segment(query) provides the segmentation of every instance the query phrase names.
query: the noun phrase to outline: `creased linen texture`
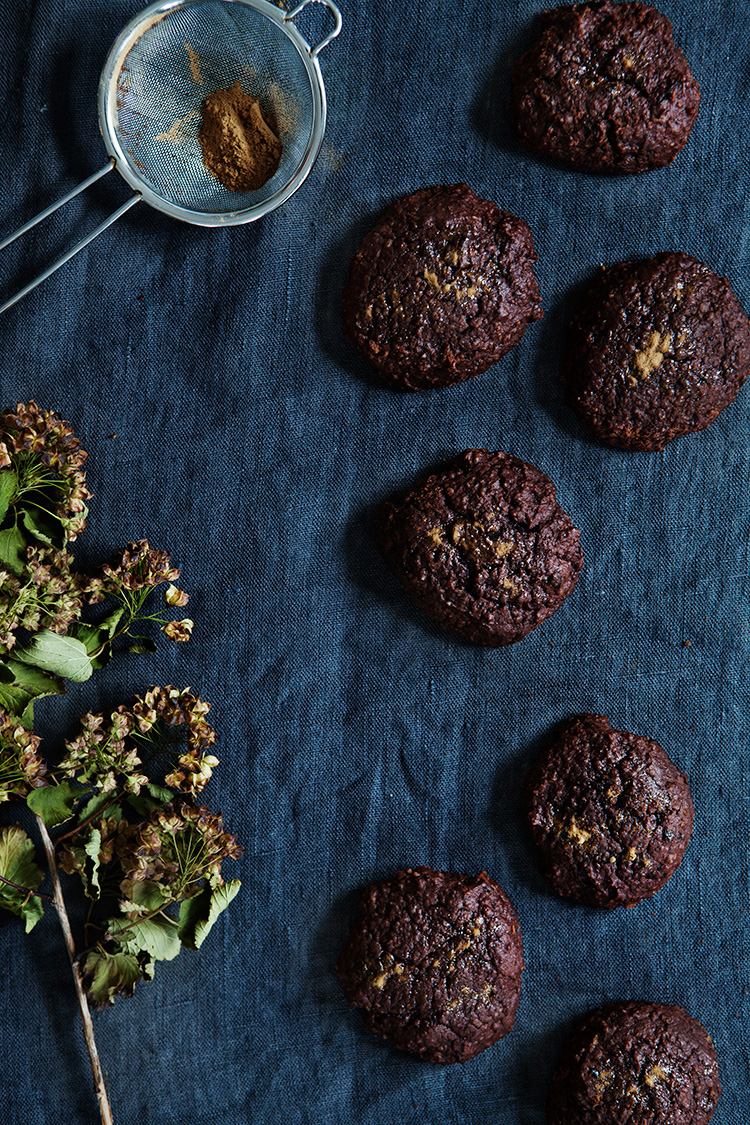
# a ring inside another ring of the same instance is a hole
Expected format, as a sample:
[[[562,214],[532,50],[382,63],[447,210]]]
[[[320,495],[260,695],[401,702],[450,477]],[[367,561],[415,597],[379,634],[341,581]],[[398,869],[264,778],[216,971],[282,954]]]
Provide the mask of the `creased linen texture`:
[[[651,999],[682,1004],[708,1028],[717,1045],[724,1089],[715,1125],[747,1125],[750,1115],[748,889],[748,715],[750,472],[747,388],[709,430],[652,454],[627,454],[595,445],[569,411],[558,382],[565,326],[583,285],[601,265],[671,249],[689,252],[729,279],[745,309],[750,309],[749,6],[744,0],[669,0],[662,5],[701,85],[702,105],[692,138],[673,166],[641,176],[610,180],[568,172],[524,153],[511,134],[504,112],[513,60],[533,39],[542,0],[342,1],[344,31],[320,56],[330,105],[324,151],[306,185],[281,210],[248,227],[212,231],[183,225],[141,205],[0,321],[2,405],[33,397],[70,419],[89,454],[90,527],[79,543],[80,558],[93,561],[140,536],[171,551],[192,597],[193,641],[121,659],[91,681],[38,706],[39,728],[52,755],[86,708],[110,708],[156,682],[190,686],[211,702],[222,762],[208,795],[247,848],[231,870],[245,885],[198,955],[184,954],[95,1021],[117,1125],[542,1125],[547,1085],[573,1019],[606,1000]],[[400,395],[380,385],[342,339],[340,301],[350,257],[378,211],[397,196],[430,184],[462,182],[526,220],[534,233],[545,318],[488,374],[444,391]],[[468,447],[507,450],[546,471],[582,534],[585,563],[577,590],[557,614],[517,646],[490,652],[461,643],[435,628],[408,602],[378,556],[369,530],[378,503]],[[343,999],[333,970],[364,884],[419,863],[497,878],[519,910],[527,965],[513,1034],[466,1065],[442,1068],[397,1055],[368,1032]],[[586,710],[659,741],[689,777],[697,811],[694,837],[676,877],[654,899],[630,910],[599,912],[558,901],[546,889],[521,820],[520,795],[526,769],[557,721]],[[139,0],[0,0],[0,230],[6,232],[105,163],[96,118],[97,82],[106,52]],[[61,937],[51,912],[28,938],[10,915],[0,921],[3,962],[0,1109],[1,1125],[95,1124],[97,1114]],[[3,298],[128,196],[116,173],[2,256]],[[326,14],[315,4],[302,25],[312,39]]]

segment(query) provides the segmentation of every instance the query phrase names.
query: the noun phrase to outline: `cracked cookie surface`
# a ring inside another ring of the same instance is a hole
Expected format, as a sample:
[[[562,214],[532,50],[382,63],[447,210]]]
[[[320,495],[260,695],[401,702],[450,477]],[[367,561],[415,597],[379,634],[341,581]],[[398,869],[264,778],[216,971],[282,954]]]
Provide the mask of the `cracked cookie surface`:
[[[579,532],[557,502],[554,484],[541,471],[506,453],[468,450],[442,471],[434,474],[398,500],[384,505],[374,533],[391,570],[418,607],[439,625],[474,643],[495,647],[518,641],[558,609],[575,587],[582,564]]]
[[[583,715],[569,721],[531,769],[526,784],[526,813],[534,841],[540,851],[545,875],[557,894],[597,907],[629,906],[654,895],[671,878],[681,861],[693,830],[694,808],[687,780],[655,741],[629,732],[613,730],[605,716]]]
[[[529,323],[543,316],[533,265],[536,260],[531,232],[526,224],[461,184],[423,189],[393,203],[382,214],[354,257],[343,299],[345,335],[386,382],[406,391],[445,387],[482,373],[520,342]]]
[[[537,43],[517,61],[513,74],[510,113],[521,141],[531,151],[562,162],[575,169],[597,173],[630,174],[668,165],[686,144],[699,110],[700,92],[681,49],[675,46],[671,22],[653,7],[640,3],[615,3],[605,0],[601,2],[560,7],[544,14],[542,35]]]
[[[674,438],[705,429],[735,399],[750,371],[750,323],[727,281],[700,262],[680,252],[668,252],[646,260],[620,263],[602,271],[571,320],[562,380],[573,408],[603,442],[619,448],[646,451],[661,450]]]
[[[604,1007],[589,1014],[574,1031],[567,1042],[561,1066],[555,1074],[547,1103],[547,1125],[706,1125],[715,1110],[721,1091],[715,1047],[704,1028],[681,1007],[651,1002],[627,1002]]]
[[[463,1062],[491,1046],[512,1029],[519,1001],[523,963],[521,935],[516,911],[503,891],[484,871],[476,877],[424,868],[397,872],[391,879],[371,884],[364,893],[348,940],[336,966],[347,1001],[360,1011],[368,1027],[400,1049],[435,1063]]]

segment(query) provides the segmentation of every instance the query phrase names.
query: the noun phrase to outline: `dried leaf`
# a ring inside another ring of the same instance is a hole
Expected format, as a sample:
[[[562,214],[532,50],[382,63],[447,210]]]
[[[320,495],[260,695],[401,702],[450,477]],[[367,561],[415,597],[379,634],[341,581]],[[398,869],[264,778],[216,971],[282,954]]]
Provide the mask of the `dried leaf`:
[[[30,728],[33,723],[33,704],[36,699],[56,694],[64,694],[65,690],[64,684],[60,679],[32,666],[21,662],[12,657],[3,662],[13,676],[12,682],[0,681],[0,707],[9,715],[16,717],[24,727]]]
[[[12,469],[7,469],[0,472],[0,523],[4,519],[17,488],[17,473]]]
[[[144,976],[153,976],[151,962],[144,965],[136,955],[125,952],[109,953],[99,948],[88,953],[83,963],[83,982],[90,1000],[95,1008],[101,1008],[113,1004],[117,995],[132,996],[136,983]]]
[[[191,949],[199,949],[219,916],[237,894],[241,885],[241,880],[233,880],[212,890],[208,886],[196,897],[185,901],[181,904],[178,927],[178,934],[182,944]]]
[[[128,953],[146,952],[155,960],[172,960],[180,953],[181,945],[177,933],[177,922],[162,915],[134,922],[124,918],[115,918],[110,921],[107,933],[108,938],[118,943]]]
[[[64,780],[58,785],[35,789],[27,796],[27,804],[35,813],[41,817],[47,827],[53,827],[64,822],[72,816],[74,806],[84,791],[74,789],[69,782]]]
[[[12,825],[0,828],[0,875],[25,889],[19,890],[0,881],[0,906],[24,919],[26,932],[30,931],[43,915],[41,899],[32,893],[40,887],[45,875],[35,861],[35,849],[32,841],[24,830],[18,826]]]

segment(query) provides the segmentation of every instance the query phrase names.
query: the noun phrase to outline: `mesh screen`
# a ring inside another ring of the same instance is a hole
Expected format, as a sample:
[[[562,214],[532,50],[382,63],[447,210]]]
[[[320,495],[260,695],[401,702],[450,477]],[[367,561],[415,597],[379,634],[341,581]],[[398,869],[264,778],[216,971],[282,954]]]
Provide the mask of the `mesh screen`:
[[[146,29],[129,52],[117,76],[117,133],[133,168],[158,195],[176,205],[208,213],[232,212],[260,204],[294,178],[304,157],[313,127],[313,98],[310,78],[303,59],[285,31],[259,10],[218,0],[176,10]],[[248,94],[258,99],[265,116],[282,141],[283,151],[278,171],[261,189],[251,192],[229,191],[205,168],[198,139],[204,98],[217,89],[227,87],[239,80]]]

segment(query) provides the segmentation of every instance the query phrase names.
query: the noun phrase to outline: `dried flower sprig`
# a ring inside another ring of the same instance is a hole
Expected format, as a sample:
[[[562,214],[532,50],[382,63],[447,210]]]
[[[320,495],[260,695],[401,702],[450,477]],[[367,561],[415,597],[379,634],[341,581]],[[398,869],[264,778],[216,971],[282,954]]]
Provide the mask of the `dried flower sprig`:
[[[180,574],[166,551],[155,549],[146,540],[130,543],[93,577],[77,571],[67,546],[86,528],[88,492],[83,468],[87,455],[67,422],[32,401],[0,414],[0,706],[20,717],[26,726],[32,725],[34,699],[63,691],[63,680],[83,681],[110,660],[114,642],[126,638],[130,652],[151,652],[157,649],[151,637],[134,632],[137,624],[157,625],[170,640],[188,641],[194,625],[190,619],[177,620],[144,607],[158,585],[168,584],[166,605],[171,609],[185,605],[189,596],[174,585]],[[86,620],[85,610],[107,598],[116,604],[97,621]]]
[[[121,786],[136,796],[150,779],[144,769],[154,761],[166,767],[165,785],[194,797],[205,787],[219,759],[206,751],[216,740],[215,730],[204,719],[210,707],[187,689],[181,690],[168,686],[154,688],[137,698],[131,707],[122,705],[105,720],[102,715],[87,713],[82,720],[82,734],[66,743],[66,754],[59,766],[60,775],[92,786],[107,793]]]
[[[207,783],[218,760],[214,755],[206,752],[216,741],[215,731],[204,718],[210,707],[187,689],[181,691],[169,686],[164,688],[155,688],[136,701],[134,708],[139,734],[149,738],[156,754],[169,761],[170,769],[165,778],[166,785],[194,796],[201,792]]]
[[[195,806],[181,801],[153,811],[148,821],[141,824],[136,832],[123,840],[120,850],[123,878],[120,887],[125,900],[132,900],[135,884],[147,880],[163,889],[164,896],[176,901],[192,897],[202,889],[204,881],[212,888],[222,887],[221,866],[224,859],[239,859],[244,852],[233,835],[225,831],[221,814],[213,814],[205,806]]]
[[[8,505],[12,511],[24,497],[30,506],[58,521],[63,527],[66,540],[72,541],[85,529],[87,512],[86,502],[90,497],[83,468],[87,456],[69,424],[53,411],[40,409],[32,399],[28,404],[19,403],[15,411],[7,410],[0,415],[0,470],[10,470],[15,476],[14,489]]]
[[[138,794],[143,786],[148,783],[148,776],[138,770],[142,763],[136,746],[131,743],[126,744],[126,738],[133,726],[133,719],[127,708],[121,704],[110,716],[106,723],[102,714],[87,713],[82,718],[82,733],[76,738],[66,742],[66,752],[57,769],[62,776],[83,784],[87,783],[104,792],[113,792],[120,784],[129,793]]]
[[[43,917],[43,900],[51,900],[58,914],[72,972],[102,1123],[112,1125],[112,1116],[93,1031],[90,1006],[105,1007],[119,995],[131,995],[138,980],[152,978],[156,960],[173,958],[182,947],[197,949],[239,888],[239,880],[223,881],[221,863],[243,852],[218,815],[195,803],[219,762],[212,750],[217,736],[205,718],[210,707],[189,689],[155,688],[105,716],[91,713],[83,716],[81,734],[68,742],[59,768],[50,771],[39,754],[40,739],[32,733],[34,700],[64,691],[63,680],[82,682],[109,662],[115,641],[127,640],[130,652],[156,651],[152,638],[134,633],[137,623],[158,627],[169,638],[182,643],[190,638],[194,622],[151,610],[145,605],[157,587],[166,583],[165,603],[169,610],[185,607],[189,595],[175,584],[181,575],[166,552],[151,547],[146,539],[130,543],[92,576],[78,572],[67,546],[86,528],[88,492],[84,470],[86,455],[68,423],[31,401],[0,414],[0,803],[23,798],[35,817],[52,885],[51,896],[39,889],[46,875],[36,862],[34,843],[21,825],[0,826],[0,907],[21,917],[28,933]],[[60,870],[77,877],[90,906],[77,949],[63,894]],[[55,842],[49,833],[64,824]],[[91,609],[108,599],[113,606]]]
[[[178,569],[172,566],[170,556],[166,551],[151,548],[146,540],[130,543],[120,552],[113,556],[112,560],[102,566],[100,577],[90,580],[89,587],[92,593],[92,601],[97,600],[106,595],[122,596],[124,591],[139,593],[148,588],[153,588],[166,581],[172,582],[179,578],[180,573]]]
[[[71,569],[71,557],[68,552],[42,547],[28,547],[23,576],[19,577],[6,570],[0,570],[0,647],[9,650],[16,644],[16,634],[19,627],[33,633],[43,628],[64,635],[70,625],[79,618],[85,600],[80,578]]]
[[[41,740],[0,709],[0,802],[7,802],[13,797],[25,797],[28,792],[45,784],[46,765],[37,752]]]
[[[188,619],[181,621],[167,620],[155,613],[143,614],[143,605],[155,588],[166,582],[170,583],[164,598],[169,607],[181,607],[188,603],[189,595],[174,585],[180,576],[180,570],[173,565],[168,552],[152,548],[146,539],[129,544],[102,567],[100,573],[89,578],[84,585],[85,595],[92,604],[110,596],[120,602],[125,612],[123,631],[132,632],[132,625],[137,621],[150,621],[156,623],[168,638],[178,641],[188,641],[193,628],[193,622]]]
[[[217,735],[206,719],[210,706],[190,690],[168,686],[151,688],[128,705],[120,705],[106,718],[89,712],[82,717],[80,735],[66,743],[66,754],[57,768],[47,773],[37,753],[39,740],[7,718],[0,722],[0,747],[13,749],[12,781],[9,773],[8,794],[24,794],[45,835],[59,825],[66,825],[56,843],[49,838],[48,848],[61,871],[80,877],[83,891],[91,903],[84,930],[84,951],[76,956],[83,988],[94,1007],[107,1007],[119,995],[130,995],[139,979],[153,977],[154,961],[173,958],[183,946],[196,950],[240,887],[238,879],[226,883],[221,872],[224,860],[241,858],[243,849],[226,829],[221,815],[194,801],[220,760],[211,752]],[[43,914],[38,898],[28,904],[42,880],[25,851],[26,885],[12,878],[18,867],[4,871],[0,845],[0,904],[24,916],[30,929]]]

